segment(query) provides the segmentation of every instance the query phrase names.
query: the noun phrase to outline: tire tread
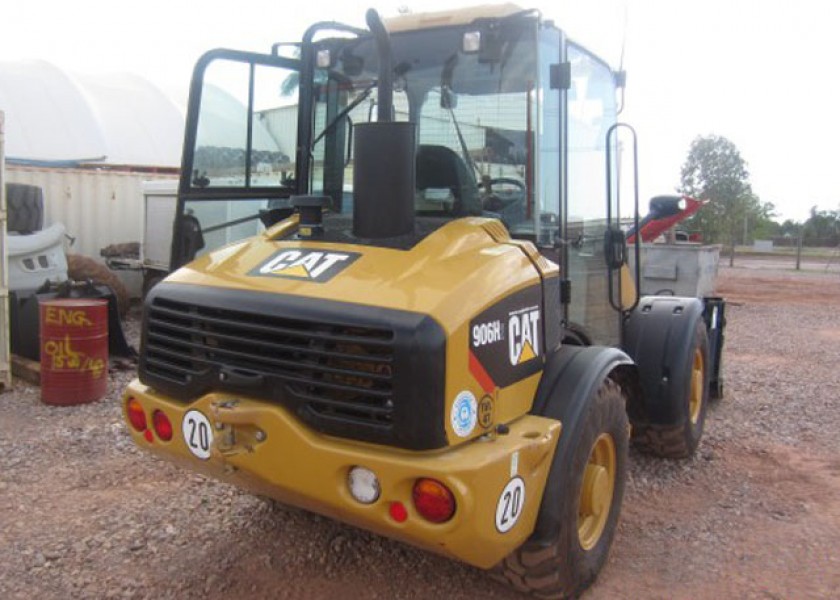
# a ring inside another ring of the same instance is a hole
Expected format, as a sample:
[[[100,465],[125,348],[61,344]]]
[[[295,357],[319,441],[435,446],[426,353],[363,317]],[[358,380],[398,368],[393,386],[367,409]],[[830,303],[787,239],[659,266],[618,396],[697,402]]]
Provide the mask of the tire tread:
[[[633,424],[631,440],[635,447],[643,452],[665,458],[685,458],[691,455],[692,451],[684,431],[684,425],[672,426],[664,426],[649,424]]]
[[[599,571],[593,570],[585,573],[578,580],[566,581],[561,574],[566,571],[569,559],[563,551],[559,541],[556,543],[545,545],[527,541],[490,571],[491,578],[517,590],[539,598],[553,599],[564,598],[576,598],[593,583]],[[626,399],[620,385],[608,378],[600,387],[594,400],[595,405],[616,401],[619,397],[624,403]],[[623,415],[624,407],[623,403],[621,408]],[[626,428],[626,419],[622,427]],[[609,535],[605,530],[604,535]]]

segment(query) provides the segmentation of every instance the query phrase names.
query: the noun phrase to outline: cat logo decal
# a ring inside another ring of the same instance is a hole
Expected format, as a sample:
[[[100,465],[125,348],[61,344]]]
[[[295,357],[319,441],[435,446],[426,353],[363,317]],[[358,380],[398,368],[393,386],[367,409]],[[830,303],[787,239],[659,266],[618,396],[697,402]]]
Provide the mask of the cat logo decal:
[[[266,261],[251,271],[249,275],[256,276],[277,277],[322,283],[328,281],[359,258],[360,254],[348,252],[336,252],[321,250],[285,249],[278,252]]]
[[[520,365],[537,357],[539,353],[539,326],[540,312],[538,306],[513,312],[509,317],[508,326],[509,335],[508,340],[509,357],[511,365]]]

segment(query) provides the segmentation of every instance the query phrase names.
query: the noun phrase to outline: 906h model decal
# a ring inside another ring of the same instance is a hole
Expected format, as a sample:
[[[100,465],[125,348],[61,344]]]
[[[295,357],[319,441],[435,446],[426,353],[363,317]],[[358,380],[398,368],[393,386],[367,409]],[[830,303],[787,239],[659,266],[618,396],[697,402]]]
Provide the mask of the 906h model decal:
[[[544,350],[542,331],[541,295],[539,286],[533,286],[510,296],[481,313],[470,322],[469,370],[488,395],[497,387],[505,387],[538,371]]]

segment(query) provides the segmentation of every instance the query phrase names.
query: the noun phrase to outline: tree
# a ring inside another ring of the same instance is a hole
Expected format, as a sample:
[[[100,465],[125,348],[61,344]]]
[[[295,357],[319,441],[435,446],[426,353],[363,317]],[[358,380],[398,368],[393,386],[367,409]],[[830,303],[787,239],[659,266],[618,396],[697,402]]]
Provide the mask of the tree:
[[[752,239],[771,239],[783,236],[782,225],[773,218],[777,216],[775,205],[771,202],[766,202],[760,204],[760,211],[757,222],[754,223],[751,229]],[[743,243],[749,243],[750,239],[745,239]]]
[[[824,246],[835,247],[840,245],[840,210],[826,210],[818,211],[816,206],[812,206],[810,216],[806,221],[803,228],[803,244],[810,246]]]
[[[300,73],[297,69],[288,74],[280,86],[280,96],[288,97],[295,96],[298,91],[300,83]],[[300,47],[294,46],[291,51],[291,55],[287,58],[300,59]]]
[[[802,224],[791,219],[786,219],[781,225],[781,235],[787,237],[791,237],[793,238],[798,237],[802,226]]]
[[[744,233],[751,222],[754,226],[772,213],[772,204],[763,205],[750,187],[747,166],[736,146],[726,137],[711,135],[697,137],[692,143],[681,173],[681,193],[698,199],[709,200],[709,204],[690,219],[689,226],[702,229],[705,241],[714,242],[728,242],[734,258],[734,247],[739,240],[744,241]]]

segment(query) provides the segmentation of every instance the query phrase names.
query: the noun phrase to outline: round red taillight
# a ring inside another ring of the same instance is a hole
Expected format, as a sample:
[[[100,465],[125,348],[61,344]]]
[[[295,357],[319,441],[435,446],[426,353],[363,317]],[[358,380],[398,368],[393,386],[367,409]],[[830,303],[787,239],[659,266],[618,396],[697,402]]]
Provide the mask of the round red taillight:
[[[144,432],[147,428],[147,423],[145,413],[139,401],[134,398],[129,398],[127,402],[127,417],[133,428],[139,432]]]
[[[416,480],[412,494],[414,505],[418,513],[425,519],[434,523],[443,523],[451,519],[456,509],[455,499],[451,491],[442,483],[433,479],[424,478]]]
[[[173,428],[171,422],[164,412],[160,410],[156,410],[153,414],[152,420],[154,429],[159,439],[163,441],[170,441],[173,436]]]

